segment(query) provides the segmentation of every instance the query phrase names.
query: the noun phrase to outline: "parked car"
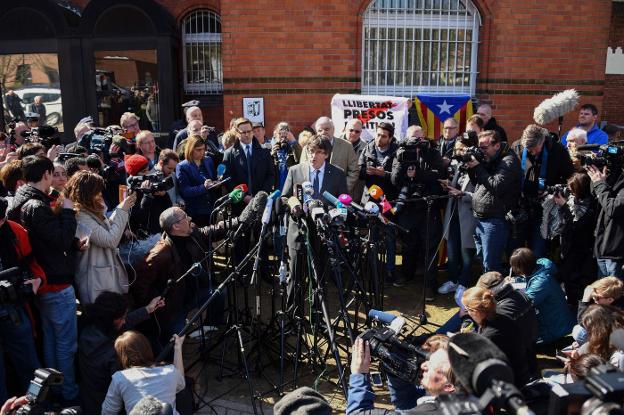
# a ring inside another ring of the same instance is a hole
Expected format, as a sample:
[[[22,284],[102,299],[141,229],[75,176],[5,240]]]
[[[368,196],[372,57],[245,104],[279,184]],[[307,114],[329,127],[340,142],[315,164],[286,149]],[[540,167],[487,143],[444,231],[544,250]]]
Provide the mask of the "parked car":
[[[27,112],[30,108],[30,106],[33,102],[35,96],[42,95],[44,105],[46,108],[46,124],[53,126],[59,125],[62,121],[62,111],[61,90],[57,88],[39,87],[31,87],[15,90],[15,92],[22,100],[22,105]]]

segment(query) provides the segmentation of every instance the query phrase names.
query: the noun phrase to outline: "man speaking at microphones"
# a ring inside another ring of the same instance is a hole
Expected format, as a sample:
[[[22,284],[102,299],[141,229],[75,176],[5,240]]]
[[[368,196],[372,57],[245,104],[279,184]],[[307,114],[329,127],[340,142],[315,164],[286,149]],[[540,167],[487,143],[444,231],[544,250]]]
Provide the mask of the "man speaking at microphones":
[[[321,194],[326,191],[334,195],[347,193],[347,183],[344,171],[328,162],[328,158],[331,152],[331,143],[317,135],[312,137],[305,148],[308,158],[297,165],[290,167],[283,189],[282,195],[287,198],[294,195],[296,186],[308,182],[312,183],[312,198],[323,201],[327,206],[328,202]],[[301,248],[303,242],[299,237],[299,225],[290,217],[287,234],[287,241],[289,253],[289,265],[291,278],[288,289],[290,294],[292,287],[292,279],[296,264],[297,250]]]
[[[374,141],[368,143],[360,155],[359,160],[359,179],[365,182],[365,186],[369,190],[363,193],[362,203],[365,204],[372,198],[378,201],[375,194],[370,192],[372,188],[382,190],[384,195],[387,200],[395,200],[398,194],[398,191],[391,181],[391,176],[393,163],[398,146],[394,137],[394,129],[393,124],[382,122],[377,127]],[[386,283],[391,284],[395,282],[396,231],[391,227],[386,225],[385,232],[386,262],[385,266],[387,274],[385,279]]]

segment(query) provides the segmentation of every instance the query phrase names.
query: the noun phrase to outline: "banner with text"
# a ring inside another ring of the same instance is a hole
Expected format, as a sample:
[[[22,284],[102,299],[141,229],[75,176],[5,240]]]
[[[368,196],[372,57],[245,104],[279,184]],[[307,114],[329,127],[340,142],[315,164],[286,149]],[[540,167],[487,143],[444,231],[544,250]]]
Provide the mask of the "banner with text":
[[[349,94],[335,94],[331,100],[332,117],[335,127],[335,135],[340,136],[344,131],[345,126],[349,120],[356,118],[363,122],[364,130],[362,137],[366,142],[375,137],[376,127],[379,123],[384,122],[392,124],[395,129],[395,137],[400,140],[404,137],[408,126],[408,111],[410,103],[408,98],[400,97],[378,96],[369,96]]]

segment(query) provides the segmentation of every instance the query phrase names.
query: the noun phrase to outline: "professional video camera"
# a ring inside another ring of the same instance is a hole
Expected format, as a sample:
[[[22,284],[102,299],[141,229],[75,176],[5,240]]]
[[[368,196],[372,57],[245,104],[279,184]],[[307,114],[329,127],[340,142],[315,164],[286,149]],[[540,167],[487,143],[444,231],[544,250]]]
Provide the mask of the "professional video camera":
[[[480,163],[485,160],[485,156],[483,152],[478,147],[472,146],[465,150],[464,154],[460,155],[455,153],[452,157],[453,160],[456,160],[462,163],[466,163],[471,161],[473,157]]]
[[[399,163],[414,163],[418,162],[419,157],[418,150],[424,150],[429,149],[431,145],[429,140],[422,138],[415,138],[411,137],[406,139],[400,143],[397,150],[396,157]]]
[[[132,176],[127,179],[127,182],[130,190],[146,194],[152,194],[158,192],[167,191],[174,187],[173,177],[171,176],[165,178],[162,172],[159,171],[154,173],[137,176]],[[150,182],[149,187],[142,188],[141,185],[146,180]]]
[[[609,170],[614,171],[624,166],[624,143],[620,142],[616,144],[596,146],[598,145],[583,145],[577,147],[577,157],[583,167],[593,166],[600,170],[601,170],[606,166]],[[593,150],[598,150],[595,152],[591,151]]]
[[[427,360],[428,354],[424,351],[404,341],[399,340],[396,335],[395,331],[388,327],[371,328],[359,336],[363,339],[369,342],[371,355],[380,359],[382,368],[387,372],[394,376],[411,383],[417,383],[420,373],[420,368],[422,363]]]
[[[81,145],[82,145],[88,149],[89,153],[106,153],[110,147],[114,133],[110,128],[101,128],[97,127],[91,129],[88,133],[83,136],[80,141]]]
[[[60,138],[58,129],[55,127],[46,125],[37,128],[33,128],[22,132],[20,136],[24,137],[26,142],[35,143],[41,143],[44,147],[49,148],[54,145],[60,145]]]
[[[48,413],[42,406],[41,404],[46,400],[50,387],[62,385],[64,380],[64,377],[62,373],[52,368],[41,368],[34,371],[34,379],[31,381],[26,395],[27,403],[19,408],[13,413],[16,415],[36,415]]]
[[[34,296],[33,290],[31,285],[25,283],[25,281],[31,279],[32,277],[30,273],[18,267],[13,267],[0,272],[0,305],[15,304],[26,301]]]

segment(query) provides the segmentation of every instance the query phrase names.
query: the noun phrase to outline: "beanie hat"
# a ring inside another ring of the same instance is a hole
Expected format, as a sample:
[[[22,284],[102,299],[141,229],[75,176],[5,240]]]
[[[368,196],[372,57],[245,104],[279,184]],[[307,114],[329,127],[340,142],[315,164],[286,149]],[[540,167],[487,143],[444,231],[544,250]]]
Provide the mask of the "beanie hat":
[[[309,387],[301,387],[287,394],[275,404],[273,411],[275,415],[330,415],[332,411],[331,407],[322,395]]]
[[[141,155],[135,154],[130,156],[126,155],[124,159],[126,172],[131,176],[136,176],[140,172],[149,166],[149,160],[145,157]]]

